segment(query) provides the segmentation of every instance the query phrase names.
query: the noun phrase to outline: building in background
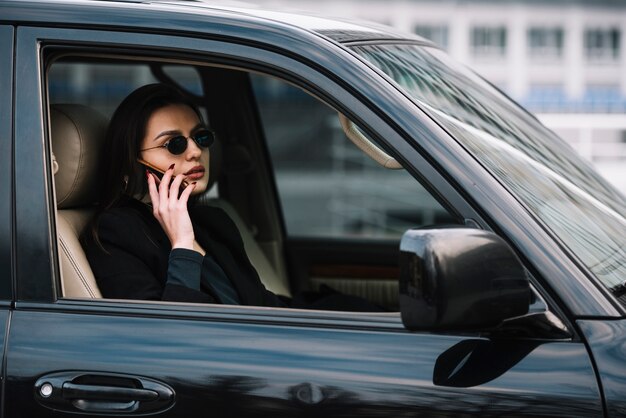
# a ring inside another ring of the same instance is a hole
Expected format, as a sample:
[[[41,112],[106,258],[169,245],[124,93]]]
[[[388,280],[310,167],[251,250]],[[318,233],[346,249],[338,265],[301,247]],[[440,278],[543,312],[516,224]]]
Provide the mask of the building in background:
[[[275,9],[287,8],[304,10],[323,15],[342,16],[379,22],[431,39],[442,47],[454,58],[466,64],[521,103],[595,165],[606,178],[626,194],[626,55],[623,35],[626,31],[626,0],[573,1],[569,0],[493,0],[273,0],[255,0],[257,4]]]

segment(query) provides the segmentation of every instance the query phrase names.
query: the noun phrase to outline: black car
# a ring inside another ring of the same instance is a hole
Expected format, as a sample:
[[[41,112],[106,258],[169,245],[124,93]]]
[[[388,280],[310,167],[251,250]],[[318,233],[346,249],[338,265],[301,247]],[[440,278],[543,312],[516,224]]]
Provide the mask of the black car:
[[[2,417],[86,416],[241,417],[264,416],[387,416],[626,417],[626,200],[568,146],[507,97],[426,40],[381,26],[200,1],[8,1],[0,2],[0,300],[2,363]],[[120,100],[137,87],[154,82],[173,84],[197,101],[220,141],[211,152],[211,175],[217,183],[199,202],[224,208],[238,225],[251,260],[267,288],[287,298],[303,292],[338,292],[358,296],[385,308],[384,313],[331,311],[102,299],[78,238],[91,216],[98,191],[93,173],[105,124]]]

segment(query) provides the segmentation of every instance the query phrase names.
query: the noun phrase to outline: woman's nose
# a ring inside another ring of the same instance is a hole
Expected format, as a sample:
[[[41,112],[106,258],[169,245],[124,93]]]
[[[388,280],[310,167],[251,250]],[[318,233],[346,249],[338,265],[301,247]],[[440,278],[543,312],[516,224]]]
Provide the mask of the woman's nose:
[[[188,138],[187,141],[188,141],[187,148],[185,151],[186,158],[190,159],[199,158],[202,152],[202,150],[198,145],[192,138]]]

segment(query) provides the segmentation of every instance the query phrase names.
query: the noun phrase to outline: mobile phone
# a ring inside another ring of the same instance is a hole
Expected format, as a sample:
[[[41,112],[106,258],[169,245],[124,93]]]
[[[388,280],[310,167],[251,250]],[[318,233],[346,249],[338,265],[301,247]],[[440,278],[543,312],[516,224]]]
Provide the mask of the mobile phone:
[[[138,158],[137,161],[138,162],[143,165],[160,180],[161,180],[164,174],[164,171],[142,159]],[[184,180],[183,180],[181,184],[181,193],[184,188],[188,186],[188,182]],[[173,180],[174,176],[173,178],[172,176],[172,182]]]

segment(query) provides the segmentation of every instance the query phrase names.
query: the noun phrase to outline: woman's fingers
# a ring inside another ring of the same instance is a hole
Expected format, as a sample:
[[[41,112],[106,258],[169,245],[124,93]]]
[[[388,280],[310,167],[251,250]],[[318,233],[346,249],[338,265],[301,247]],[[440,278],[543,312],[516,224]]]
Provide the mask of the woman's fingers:
[[[192,183],[187,185],[184,189],[179,198],[180,202],[186,206],[188,200],[191,193],[195,188],[196,186],[196,181]]]
[[[173,171],[173,164],[164,174],[160,180],[150,172],[146,170],[147,176],[148,188],[150,197],[155,211],[160,208],[160,213],[164,213],[169,209],[173,209],[177,207],[181,204],[185,206],[191,193],[195,187],[195,182],[191,184],[186,184],[182,192],[180,190],[185,176],[181,174],[176,175],[172,181]]]
[[[187,208],[187,202],[190,195],[195,187],[195,183],[186,186],[179,195],[179,191],[185,175],[181,174],[175,176],[172,182],[174,164],[165,173],[158,184],[155,176],[150,173],[148,175],[148,186],[150,195],[153,205],[153,214],[160,224],[169,238],[173,248],[187,248],[192,249],[194,236],[193,229]]]
[[[171,184],[169,190],[169,203],[174,206],[175,206],[179,199],[179,197],[180,187],[184,178],[184,174],[178,174],[178,175],[174,177],[174,179]]]
[[[159,193],[157,187],[157,180],[155,176],[146,169],[148,188],[150,197],[152,204],[153,210],[153,214],[158,217],[159,197]]]
[[[158,210],[161,219],[167,218],[171,216],[178,216],[174,214],[183,210],[186,214],[187,208],[187,200],[189,193],[187,194],[185,198],[181,198],[181,185],[184,180],[185,175],[179,174],[173,177],[173,169],[174,165],[172,165],[165,173],[158,187],[159,206]]]
[[[169,194],[169,188],[171,181],[172,173],[173,175],[174,164],[172,164],[165,172],[162,178],[158,187],[159,195],[159,205],[162,209],[167,207]]]

